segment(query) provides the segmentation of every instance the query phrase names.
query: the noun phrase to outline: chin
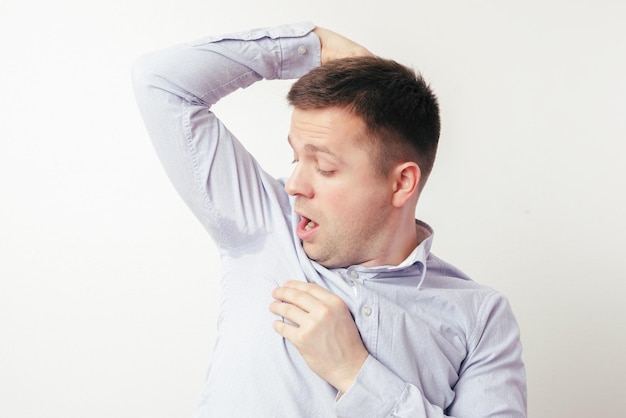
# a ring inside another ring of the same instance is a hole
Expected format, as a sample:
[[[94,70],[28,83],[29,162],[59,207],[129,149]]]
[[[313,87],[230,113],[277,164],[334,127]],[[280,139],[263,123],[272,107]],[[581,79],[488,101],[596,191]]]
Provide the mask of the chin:
[[[324,267],[329,269],[336,268],[346,267],[350,265],[351,264],[343,263],[339,260],[330,258],[316,258],[309,255],[309,258]]]
[[[334,261],[328,258],[330,257],[325,257],[321,254],[316,253],[315,251],[309,248],[307,248],[307,245],[303,245],[304,250],[309,259],[327,268],[332,268],[336,267],[333,262]]]
[[[308,258],[326,268],[337,268],[346,267],[352,265],[352,264],[341,259],[336,252],[332,252],[329,254],[325,254],[321,251],[315,251],[315,248],[309,243],[303,242],[303,248]],[[330,251],[326,251],[327,253]]]

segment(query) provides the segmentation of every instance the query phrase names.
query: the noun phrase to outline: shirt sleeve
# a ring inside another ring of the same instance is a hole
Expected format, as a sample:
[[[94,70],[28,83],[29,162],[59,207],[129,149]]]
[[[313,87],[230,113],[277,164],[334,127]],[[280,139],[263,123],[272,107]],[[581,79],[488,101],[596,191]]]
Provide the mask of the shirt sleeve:
[[[521,357],[521,348],[519,328],[508,303],[504,297],[495,292],[483,302],[478,313],[474,328],[468,337],[468,354],[459,371],[459,378],[454,386],[455,398],[450,406],[442,406],[431,404],[417,386],[404,381],[370,355],[360,371],[355,382],[346,393],[337,399],[336,408],[337,416],[342,418],[355,417],[433,418],[439,417],[478,418],[525,418],[527,414],[525,369]],[[421,382],[423,387],[429,382]]]
[[[248,243],[272,227],[272,217],[288,206],[287,197],[281,184],[263,171],[244,147],[211,111],[211,106],[223,97],[240,88],[244,88],[262,79],[290,79],[299,77],[320,64],[320,46],[318,37],[312,32],[315,26],[310,23],[300,23],[206,38],[193,42],[176,46],[140,57],[133,69],[133,84],[137,101],[149,135],[168,176],[178,192],[221,249],[233,248]]]

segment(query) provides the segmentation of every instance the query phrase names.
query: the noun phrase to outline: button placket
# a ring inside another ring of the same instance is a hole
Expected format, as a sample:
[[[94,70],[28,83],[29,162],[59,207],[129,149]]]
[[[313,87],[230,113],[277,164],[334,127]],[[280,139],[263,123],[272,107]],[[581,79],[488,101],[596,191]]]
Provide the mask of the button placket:
[[[376,294],[367,289],[367,287],[363,286],[360,292],[361,296],[360,300],[361,304],[355,319],[360,332],[362,340],[371,355],[375,355],[378,335],[378,326],[377,299]]]
[[[344,279],[351,287],[353,291],[355,297],[358,297],[360,292],[359,291],[360,284],[359,277],[359,273],[354,268],[350,267],[345,271],[342,275]]]

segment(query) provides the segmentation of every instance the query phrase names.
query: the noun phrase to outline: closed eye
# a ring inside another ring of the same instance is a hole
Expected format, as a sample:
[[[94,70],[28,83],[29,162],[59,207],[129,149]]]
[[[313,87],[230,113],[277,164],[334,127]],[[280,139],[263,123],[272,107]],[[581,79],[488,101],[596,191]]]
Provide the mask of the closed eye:
[[[316,167],[316,170],[320,175],[328,177],[329,176],[333,175],[335,172],[336,171],[329,171],[323,170],[318,167]]]

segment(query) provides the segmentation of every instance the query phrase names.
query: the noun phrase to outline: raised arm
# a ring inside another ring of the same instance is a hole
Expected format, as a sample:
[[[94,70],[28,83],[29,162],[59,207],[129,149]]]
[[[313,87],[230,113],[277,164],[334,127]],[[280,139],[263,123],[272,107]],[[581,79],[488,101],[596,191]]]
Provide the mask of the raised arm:
[[[317,27],[310,23],[301,23],[204,38],[194,42],[176,46],[142,57],[134,67],[133,80],[137,101],[150,136],[161,161],[170,179],[181,196],[221,248],[231,248],[249,242],[272,227],[269,205],[286,206],[282,185],[264,173],[253,158],[210,110],[211,106],[229,93],[263,79],[293,79],[301,76],[322,62],[341,57],[370,54],[365,48],[329,30]]]
[[[206,38],[147,55],[138,60],[133,70],[133,80],[137,102],[155,148],[170,179],[184,200],[221,248],[232,248],[249,242],[272,226],[270,205],[283,205],[282,199],[286,199],[281,185],[263,172],[254,159],[211,111],[210,107],[223,97],[239,88],[244,88],[261,79],[289,79],[301,76],[320,63],[320,39],[312,32],[314,24],[304,23]]]

